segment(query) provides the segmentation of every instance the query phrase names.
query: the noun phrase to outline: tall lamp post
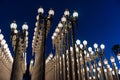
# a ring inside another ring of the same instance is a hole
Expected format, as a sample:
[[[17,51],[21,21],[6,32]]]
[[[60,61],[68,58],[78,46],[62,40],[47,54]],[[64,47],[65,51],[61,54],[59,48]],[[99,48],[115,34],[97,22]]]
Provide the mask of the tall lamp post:
[[[0,75],[0,79],[3,79],[3,80],[10,80],[11,69],[12,69],[13,59],[10,51],[8,47],[8,45],[5,39],[4,39],[4,35],[1,33],[1,30],[0,30],[0,63],[1,63],[0,68],[2,70],[1,72],[1,74],[3,74],[3,75]],[[5,70],[8,73],[4,74],[5,73]],[[3,70],[4,69],[4,70]],[[4,75],[4,76],[3,76]]]
[[[79,48],[80,44],[80,40],[76,40],[76,42],[78,49],[78,64],[79,76],[80,77],[79,80],[82,80],[82,76],[81,69],[81,64],[80,57],[81,59],[80,52],[80,46]]]
[[[26,23],[22,26],[23,32],[24,33],[19,33],[21,32],[17,31],[17,26],[16,22],[14,22],[10,25],[11,27],[11,37],[12,45],[14,50],[15,56],[14,54],[14,59],[12,67],[11,78],[10,80],[22,80],[23,76],[24,73],[26,68],[25,69],[26,65],[23,65],[27,63],[25,62],[26,60],[26,50],[28,42],[28,37],[27,39],[28,34],[27,29],[28,31],[28,25]]]
[[[112,55],[110,59],[111,60],[113,68],[113,70],[115,74],[115,80],[119,80],[118,75],[116,70],[115,61],[114,57]]]
[[[105,48],[104,44],[102,44],[100,45],[101,51],[98,49],[98,44],[95,43],[94,46],[96,54],[97,55],[99,56],[101,65],[101,70],[102,80],[106,80],[105,74],[103,66],[105,66],[103,64],[102,57],[104,53],[104,48]]]
[[[35,53],[35,64],[33,69],[32,80],[45,80],[45,57],[46,53],[45,55],[46,51],[45,51],[46,49],[46,38],[49,30],[52,24],[52,20],[54,13],[53,9],[50,9],[48,13],[48,16],[44,16],[44,14],[43,16],[44,10],[41,6],[38,10],[38,14],[37,19],[35,30],[33,38],[32,49],[33,47],[33,53]],[[36,74],[37,72],[37,76]]]
[[[73,12],[73,16],[71,16],[69,17],[70,14],[68,10],[67,10],[64,12],[64,15],[66,17],[66,26],[67,26],[67,31],[68,31],[68,40],[70,38],[70,30],[72,32],[71,39],[72,40],[72,47],[73,47],[73,59],[74,59],[74,78],[75,80],[78,80],[78,73],[77,70],[78,70],[78,67],[77,67],[77,60],[76,59],[78,58],[76,57],[76,49],[75,49],[75,32],[74,32],[74,25],[77,25],[78,24],[78,13],[75,11]],[[70,79],[72,79],[72,75],[69,75],[69,77],[71,77]],[[70,51],[69,48],[70,46],[68,46],[68,49],[70,53]],[[69,42],[68,45],[71,43]],[[69,69],[70,71],[71,69]],[[69,53],[69,54],[71,54]],[[70,65],[69,65],[70,66]],[[71,73],[70,73],[71,74]]]

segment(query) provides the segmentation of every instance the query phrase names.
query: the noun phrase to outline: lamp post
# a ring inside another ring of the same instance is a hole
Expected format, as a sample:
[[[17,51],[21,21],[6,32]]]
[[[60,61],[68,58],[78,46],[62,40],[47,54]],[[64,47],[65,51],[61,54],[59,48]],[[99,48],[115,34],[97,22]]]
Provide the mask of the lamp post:
[[[22,78],[26,68],[25,69],[26,65],[23,66],[23,64],[26,64],[25,60],[26,62],[26,51],[28,40],[27,35],[28,37],[28,31],[27,33],[28,27],[28,26],[26,23],[22,26],[23,32],[24,33],[20,33],[18,30],[17,32],[17,26],[16,22],[14,22],[10,25],[11,27],[11,37],[12,45],[14,50],[15,56],[14,54],[14,59],[12,67],[11,78],[10,80],[22,80]]]
[[[0,31],[0,61],[1,65],[0,69],[2,70],[1,73],[2,74],[4,75],[0,75],[0,78],[6,80],[10,80],[10,76],[13,62],[13,59],[10,51],[8,47],[8,45],[5,39],[4,40],[4,36],[1,32],[1,28]],[[7,74],[4,74],[5,73]]]
[[[46,48],[46,38],[49,30],[52,24],[52,19],[54,14],[54,10],[52,9],[51,8],[48,12],[48,16],[44,16],[44,14],[43,16],[44,10],[41,6],[38,10],[38,14],[37,19],[35,30],[33,38],[32,47],[32,52],[35,53],[35,64],[33,69],[32,80],[45,80],[45,62]],[[36,74],[37,72],[37,76]]]
[[[73,13],[73,14],[74,15],[69,17],[70,14],[68,10],[65,10],[64,15],[66,19],[66,23],[68,34],[68,49],[69,55],[68,53],[69,57],[69,63],[72,63],[70,61],[71,59],[69,53],[70,55],[70,33],[71,35],[70,30],[72,33],[71,38],[72,42],[73,52],[74,66],[74,77],[75,75],[74,79],[76,80],[78,80],[78,75],[77,71],[78,67],[77,69],[77,63],[76,58],[77,60],[76,55],[75,43],[75,39],[74,26],[76,24],[78,24],[78,14],[75,10]],[[69,75],[70,79],[73,79],[72,75],[71,74],[71,70],[72,72],[71,68],[72,69],[70,65],[72,64],[69,64],[69,69],[70,71]],[[64,18],[63,17],[63,19],[64,19]]]
[[[96,54],[99,56],[100,60],[101,67],[101,71],[102,79],[105,80],[106,80],[105,74],[103,66],[105,66],[103,64],[102,57],[104,53],[104,48],[105,48],[104,44],[102,44],[100,45],[101,51],[99,51],[98,46],[95,42],[94,46]]]
[[[119,80],[116,69],[115,64],[115,60],[113,56],[111,56],[110,60],[111,60],[113,68],[113,70],[115,74],[115,80]]]
[[[76,40],[76,43],[79,50],[78,53],[78,64],[79,76],[80,77],[79,80],[82,80],[82,76],[81,69],[81,65],[80,56],[81,58],[80,53],[80,40]]]
[[[106,71],[107,69],[106,73],[107,77],[106,75],[106,80],[110,80],[109,71],[108,66],[107,68],[108,62],[108,60],[106,59],[104,59],[104,63],[106,67]]]
[[[84,47],[83,45],[82,52],[83,64],[85,72],[85,80],[88,80],[87,73],[87,69],[85,57],[86,52],[87,42],[85,39],[83,42]]]

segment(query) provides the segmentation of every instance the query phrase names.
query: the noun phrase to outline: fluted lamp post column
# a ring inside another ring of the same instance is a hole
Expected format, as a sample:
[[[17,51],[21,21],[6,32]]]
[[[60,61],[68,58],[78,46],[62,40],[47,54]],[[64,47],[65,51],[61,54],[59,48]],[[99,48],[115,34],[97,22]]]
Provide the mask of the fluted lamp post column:
[[[85,72],[85,80],[89,80],[88,79],[87,75],[88,77],[87,73],[87,69],[86,60],[85,58],[86,54],[87,42],[85,39],[83,42],[83,48],[82,52],[83,64]]]
[[[48,32],[49,31],[52,24],[52,19],[54,14],[54,10],[52,9],[51,8],[48,12],[48,16],[44,16],[44,14],[43,16],[44,10],[41,6],[38,10],[38,14],[36,18],[37,18],[37,20],[34,34],[33,38],[32,49],[33,53],[35,53],[35,61],[33,70],[32,77],[31,79],[34,80],[45,80],[45,62],[46,48],[46,39]]]
[[[115,80],[119,80],[118,75],[116,69],[115,63],[115,59],[112,55],[110,59],[111,60],[114,73],[115,73]]]
[[[78,64],[79,76],[79,80],[82,80],[82,76],[81,69],[81,65],[80,56],[81,58],[80,53],[80,40],[76,40],[76,44],[77,44],[79,50],[78,57]]]
[[[78,74],[77,69],[78,71],[77,62],[76,58],[77,60],[76,55],[75,42],[75,31],[74,33],[75,29],[74,31],[74,25],[77,25],[78,23],[78,13],[75,11],[74,11],[72,16],[69,17],[70,14],[68,10],[65,10],[64,15],[66,19],[66,23],[68,34],[68,50],[70,54],[70,47],[69,49],[70,45],[69,47],[70,43],[69,41],[70,37],[70,33],[71,35],[70,31],[70,29],[72,33],[71,37],[73,50],[73,55],[74,63],[73,67],[74,65],[74,79],[77,80],[78,80]],[[72,75],[70,75],[71,73],[72,72],[69,73],[70,80],[73,79]],[[70,65],[69,64],[69,66],[70,66]],[[71,72],[71,69],[70,70]]]
[[[103,64],[102,57],[104,53],[104,51],[105,45],[103,44],[100,45],[101,51],[98,49],[98,44],[95,43],[94,46],[96,54],[97,55],[99,56],[100,60],[101,73],[102,77],[103,80],[106,80],[105,74],[103,66],[105,66]]]
[[[104,63],[106,67],[106,80],[110,80],[109,77],[110,79],[109,74],[109,69],[107,68],[108,62],[108,60],[106,59],[104,59]]]
[[[14,22],[10,25],[11,27],[11,38],[13,49],[15,54],[14,55],[14,59],[12,67],[11,78],[10,80],[22,80],[24,72],[25,72],[26,68],[25,69],[26,65],[26,61],[25,63],[26,59],[26,55],[25,54],[27,53],[25,53],[28,41],[27,43],[28,38],[27,40],[27,34],[25,33],[26,34],[21,33],[18,31],[17,30],[17,26],[16,22]],[[26,32],[28,28],[27,24],[24,24],[23,27],[24,30],[23,31],[25,30]]]

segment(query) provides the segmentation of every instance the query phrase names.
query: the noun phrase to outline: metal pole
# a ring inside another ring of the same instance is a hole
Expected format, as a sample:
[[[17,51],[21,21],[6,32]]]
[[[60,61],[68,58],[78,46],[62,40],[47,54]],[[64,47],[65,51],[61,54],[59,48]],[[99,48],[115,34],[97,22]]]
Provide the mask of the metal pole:
[[[72,69],[71,57],[70,46],[70,30],[68,25],[67,28],[67,32],[68,30],[67,37],[68,41],[67,39],[68,51],[68,63],[69,63],[68,67],[69,73],[68,72],[69,78],[69,80],[73,80]]]
[[[101,66],[101,71],[103,80],[106,80],[104,69],[103,67],[102,56],[100,56]]]
[[[66,54],[66,50],[67,42],[66,44],[67,38],[65,31],[64,29],[64,36],[63,43],[63,47],[64,53],[63,51],[64,55],[64,70],[65,68],[64,73],[64,80],[68,80],[67,75],[67,63],[66,56],[67,58]]]
[[[85,57],[84,50],[82,50],[82,54],[83,62],[83,66],[85,73],[85,80],[88,80],[87,73],[87,68],[85,60]]]
[[[113,68],[115,75],[115,79],[118,80],[119,80],[118,76],[116,72],[116,69],[114,63],[112,63]]]
[[[17,42],[15,46],[15,50],[14,61],[13,62],[11,75],[10,80],[22,80],[23,76],[23,73],[21,67],[21,63],[20,65],[21,61],[20,63],[21,57],[21,52],[20,54],[18,48],[19,50],[20,41],[20,36],[19,31],[16,37],[18,38],[16,38],[16,42]]]
[[[46,35],[47,23],[47,18],[45,18],[44,21],[43,34],[44,38],[43,36],[43,58],[42,63],[43,61],[42,66],[42,71],[41,78],[42,76],[41,80],[45,80],[45,61],[46,49]]]
[[[95,73],[96,79],[96,80],[100,80],[98,78],[98,74],[96,61],[94,58],[94,63],[96,74]]]
[[[78,53],[78,70],[79,70],[79,76],[80,77],[79,80],[82,80],[82,74],[81,74],[80,48],[79,48],[79,53]],[[78,46],[79,47],[79,46]]]

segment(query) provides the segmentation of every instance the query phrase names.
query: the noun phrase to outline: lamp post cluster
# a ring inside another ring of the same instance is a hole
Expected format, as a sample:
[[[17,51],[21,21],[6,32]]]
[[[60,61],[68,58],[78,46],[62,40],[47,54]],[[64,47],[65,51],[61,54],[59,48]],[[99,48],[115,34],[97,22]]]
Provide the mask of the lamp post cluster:
[[[0,66],[0,70],[4,70],[3,71],[3,73],[5,69],[7,71],[6,75],[8,76],[1,76],[0,74],[1,79],[6,79],[10,79],[11,69],[12,69],[13,59],[10,51],[8,47],[8,43],[7,45],[5,38],[4,40],[4,36],[1,32],[1,29],[0,32],[0,63],[2,63]],[[2,75],[2,71],[1,72]],[[2,77],[3,77],[4,78],[2,78]]]
[[[117,66],[115,62],[115,58],[112,56],[111,55],[110,61],[109,63],[107,59],[106,59],[104,55],[104,51],[105,47],[104,44],[101,44],[99,49],[98,47],[98,44],[95,43],[93,46],[94,48],[94,50],[92,50],[92,47],[88,47],[87,45],[87,41],[85,39],[81,45],[80,40],[76,40],[76,44],[75,48],[76,54],[76,59],[75,59],[77,62],[77,70],[78,80],[119,80],[120,70]],[[46,75],[46,77],[51,74],[51,75],[54,74],[54,79],[51,80],[58,80],[58,79],[62,80],[61,78],[64,77],[63,80],[64,80],[70,79],[69,72],[70,72],[69,69],[69,65],[70,67],[68,58],[69,54],[68,56],[69,52],[68,49],[67,49],[65,54],[64,55],[62,50],[58,52],[63,53],[60,55],[55,55],[53,59],[51,59],[55,62],[54,64],[55,66],[52,65],[51,67],[54,69],[54,73],[48,72],[46,73],[50,73]],[[71,60],[70,60],[72,64],[71,65],[72,68],[70,69],[72,73],[73,79],[71,80],[76,80],[74,79],[75,75],[74,66],[73,47],[70,47],[71,56]],[[59,45],[59,44],[55,42],[56,41],[58,40],[56,40],[53,42],[55,45]],[[65,73],[67,73],[67,79],[65,77]],[[65,56],[66,54],[66,62],[65,60]],[[61,60],[57,61],[57,58]],[[65,71],[65,67],[67,66],[67,68]],[[111,61],[112,65],[109,64]],[[65,62],[67,63],[65,66]],[[56,67],[59,66],[60,68]],[[65,47],[60,47],[63,48]],[[50,80],[49,78],[48,80]],[[58,77],[59,76],[61,77]]]
[[[43,16],[44,10],[41,6],[38,10],[38,14],[36,18],[37,18],[37,21],[35,26],[36,26],[34,30],[34,34],[32,44],[32,52],[35,57],[33,68],[32,75],[31,73],[32,77],[31,79],[34,80],[45,80],[45,60],[46,50],[45,52],[46,48],[46,38],[52,24],[52,19],[54,15],[54,10],[52,9],[51,8],[48,12],[48,16],[44,16],[44,14]]]
[[[28,33],[27,29],[28,31],[28,27],[27,23],[24,23],[22,27],[23,32],[18,31],[17,29],[17,25],[15,21],[13,23],[12,22],[10,26],[11,28],[11,40],[14,53],[14,59],[12,67],[11,78],[10,80],[22,80],[23,76],[24,72],[25,74],[26,68],[27,67],[26,64],[27,64],[26,61],[26,50],[28,46]]]
[[[56,65],[56,74],[55,79],[58,80],[74,80],[72,79],[78,80],[77,67],[77,61],[75,60],[76,58],[75,43],[74,28],[78,23],[78,14],[75,10],[73,13],[73,16],[70,16],[70,12],[67,10],[65,10],[63,17],[62,16],[61,20],[58,25],[53,34],[52,39],[53,46],[55,47],[56,56],[55,63],[56,61],[55,67]],[[71,54],[72,54],[70,50],[70,46],[72,43],[73,51],[73,64],[72,61]],[[65,59],[63,60],[63,56],[62,58],[63,53],[65,57],[64,57]],[[64,64],[65,68],[61,68],[59,67],[63,67]],[[68,58],[66,54],[67,53],[68,53]],[[62,71],[59,70],[62,69]],[[74,67],[71,66],[73,65]],[[67,50],[67,52],[65,51]],[[68,63],[67,61],[68,59]],[[61,60],[61,64],[60,62]]]
[[[92,47],[88,47],[88,42],[85,40],[81,43],[80,39],[75,41],[75,27],[78,27],[78,14],[75,10],[71,16],[70,13],[68,9],[65,10],[64,14],[61,19],[61,20],[58,24],[56,29],[51,38],[52,38],[52,42],[53,48],[55,52],[55,56],[51,53],[46,60],[45,56],[46,58],[46,39],[51,26],[52,26],[52,20],[54,15],[54,11],[55,10],[51,9],[48,11],[48,15],[47,16],[43,16],[44,10],[41,6],[38,10],[37,21],[35,25],[34,34],[32,42],[32,53],[34,57],[35,58],[30,61],[30,65],[29,69],[31,78],[31,80],[119,80],[120,71],[120,67],[117,66],[115,59],[112,55],[109,62],[104,55],[105,44],[101,44],[99,48],[97,43],[96,42],[93,46],[94,50],[93,51]],[[17,29],[17,25],[15,21],[10,25],[11,29],[11,34],[10,38],[11,40],[14,53],[14,60],[12,57],[10,51],[2,33],[0,32],[0,62],[2,62],[6,67],[9,73],[11,72],[10,79],[11,80],[22,80],[27,67],[26,59],[27,53],[26,53],[28,45],[28,27],[27,23],[24,23],[22,27],[23,32],[21,32]],[[120,56],[118,53],[117,57],[120,62]],[[112,65],[108,64],[111,62]]]
[[[45,74],[46,72],[45,80],[55,80],[56,71],[55,66],[55,56],[54,58],[52,53],[51,53],[46,60],[46,61]]]

